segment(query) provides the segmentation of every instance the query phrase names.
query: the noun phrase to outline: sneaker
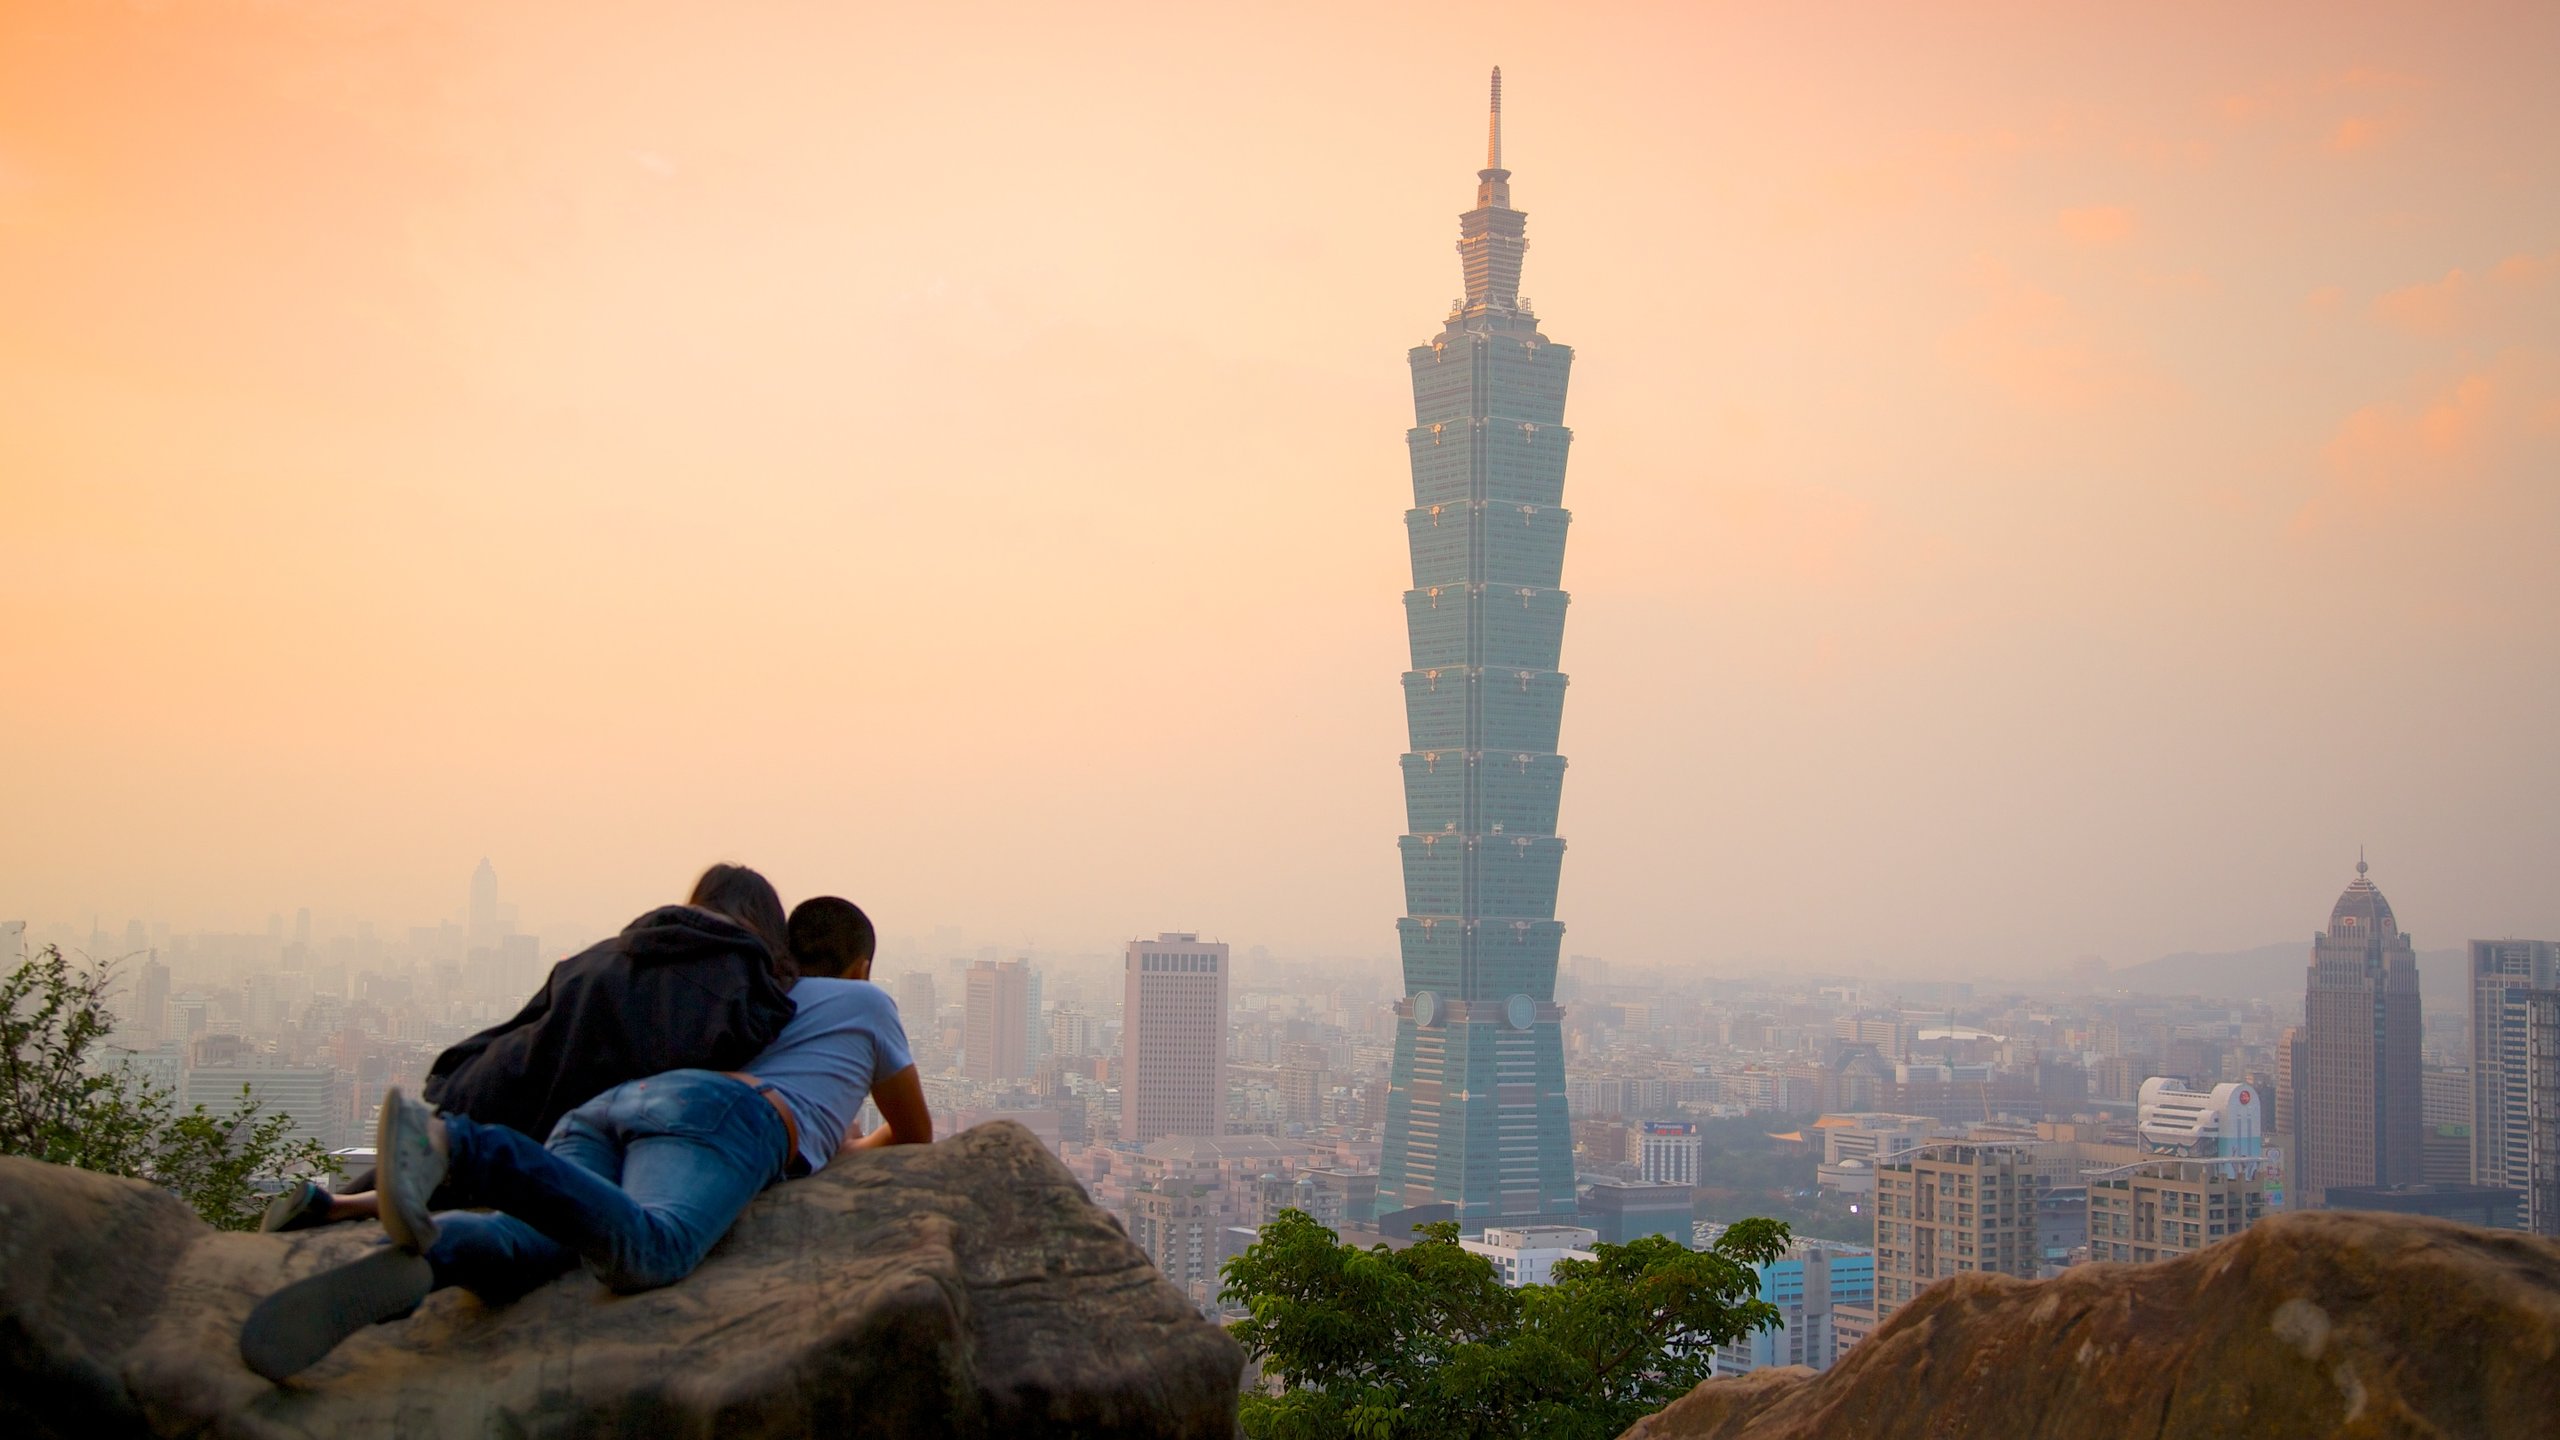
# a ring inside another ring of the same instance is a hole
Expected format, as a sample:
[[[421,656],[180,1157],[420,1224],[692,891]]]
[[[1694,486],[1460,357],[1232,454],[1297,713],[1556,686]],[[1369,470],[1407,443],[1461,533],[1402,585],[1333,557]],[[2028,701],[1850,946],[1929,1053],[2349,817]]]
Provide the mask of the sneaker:
[[[430,1198],[444,1179],[448,1161],[445,1130],[428,1105],[408,1098],[396,1086],[385,1094],[377,1124],[377,1192],[380,1221],[396,1247],[414,1254],[423,1254],[435,1241],[439,1229],[429,1207]]]
[[[280,1382],[318,1362],[344,1340],[374,1324],[400,1318],[412,1312],[432,1289],[432,1269],[423,1256],[386,1246],[355,1260],[293,1283],[260,1302],[248,1315],[239,1338],[240,1355],[248,1368],[270,1381]]]
[[[304,1180],[295,1182],[275,1197],[267,1208],[259,1228],[262,1232],[273,1233],[296,1231],[329,1223],[333,1198],[326,1188],[312,1181]]]

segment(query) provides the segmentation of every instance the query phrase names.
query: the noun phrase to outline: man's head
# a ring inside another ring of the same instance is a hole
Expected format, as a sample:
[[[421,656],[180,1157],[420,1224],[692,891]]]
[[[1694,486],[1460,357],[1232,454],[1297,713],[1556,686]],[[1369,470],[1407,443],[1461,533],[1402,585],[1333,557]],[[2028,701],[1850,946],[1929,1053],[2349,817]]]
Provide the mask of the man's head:
[[[871,921],[858,906],[842,898],[826,896],[806,900],[792,910],[788,920],[789,945],[803,975],[868,980],[876,948],[876,933]]]

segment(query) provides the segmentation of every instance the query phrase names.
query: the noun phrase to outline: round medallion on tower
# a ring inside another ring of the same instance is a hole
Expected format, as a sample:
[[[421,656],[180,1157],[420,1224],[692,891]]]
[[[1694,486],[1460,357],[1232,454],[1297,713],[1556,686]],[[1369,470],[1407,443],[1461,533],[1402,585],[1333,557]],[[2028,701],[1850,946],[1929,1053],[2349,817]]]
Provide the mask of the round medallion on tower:
[[[1426,989],[1415,992],[1412,1001],[1413,1013],[1416,1025],[1424,1027],[1435,1026],[1439,1021],[1441,1013],[1440,999],[1435,992]]]
[[[1535,1019],[1536,1006],[1531,997],[1524,993],[1515,993],[1509,997],[1505,1004],[1505,1017],[1511,1029],[1518,1031],[1527,1031]]]

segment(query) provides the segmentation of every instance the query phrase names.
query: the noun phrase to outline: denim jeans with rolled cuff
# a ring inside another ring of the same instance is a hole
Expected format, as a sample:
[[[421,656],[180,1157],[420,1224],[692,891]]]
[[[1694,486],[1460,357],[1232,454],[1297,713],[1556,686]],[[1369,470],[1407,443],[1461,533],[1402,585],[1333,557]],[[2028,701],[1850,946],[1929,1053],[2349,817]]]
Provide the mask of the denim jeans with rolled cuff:
[[[785,1175],[789,1146],[787,1127],[763,1093],[731,1075],[681,1069],[617,1086],[565,1115],[544,1145],[506,1127],[446,1115],[450,1162],[439,1196],[464,1205],[494,1207],[500,1214],[440,1213],[440,1235],[428,1253],[436,1287],[463,1286],[492,1301],[513,1298],[582,1262],[609,1288],[624,1294],[668,1285],[690,1273],[760,1190]]]

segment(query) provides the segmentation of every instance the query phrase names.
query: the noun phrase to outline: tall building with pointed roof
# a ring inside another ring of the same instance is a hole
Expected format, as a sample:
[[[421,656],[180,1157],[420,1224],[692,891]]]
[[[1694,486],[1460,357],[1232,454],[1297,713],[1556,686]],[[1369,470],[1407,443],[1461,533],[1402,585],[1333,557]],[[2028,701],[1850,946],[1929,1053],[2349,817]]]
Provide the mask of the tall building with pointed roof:
[[[1501,157],[1501,80],[1493,71],[1486,165],[1457,241],[1465,287],[1436,338],[1410,351],[1416,422],[1407,435],[1415,505],[1405,513],[1414,586],[1404,594],[1412,668],[1403,676],[1410,748],[1402,760],[1408,831],[1400,840],[1407,913],[1398,923],[1403,979],[1379,1189],[1380,1210],[1447,1202],[1465,1227],[1566,1218],[1576,1209],[1555,980],[1562,926],[1553,918],[1563,842],[1555,833],[1564,761],[1556,748],[1566,678],[1558,669],[1567,595],[1558,585],[1569,514],[1560,504],[1571,435],[1562,422],[1572,350],[1547,340],[1518,289],[1527,240]]]
[[[2412,1185],[2422,1181],[2422,1107],[2420,990],[2412,940],[2400,930],[2388,901],[2368,877],[2368,866],[2360,854],[2355,877],[2336,902],[2326,931],[2315,935],[2307,979],[2296,1160],[2301,1204],[2321,1206],[2331,1188]]]

